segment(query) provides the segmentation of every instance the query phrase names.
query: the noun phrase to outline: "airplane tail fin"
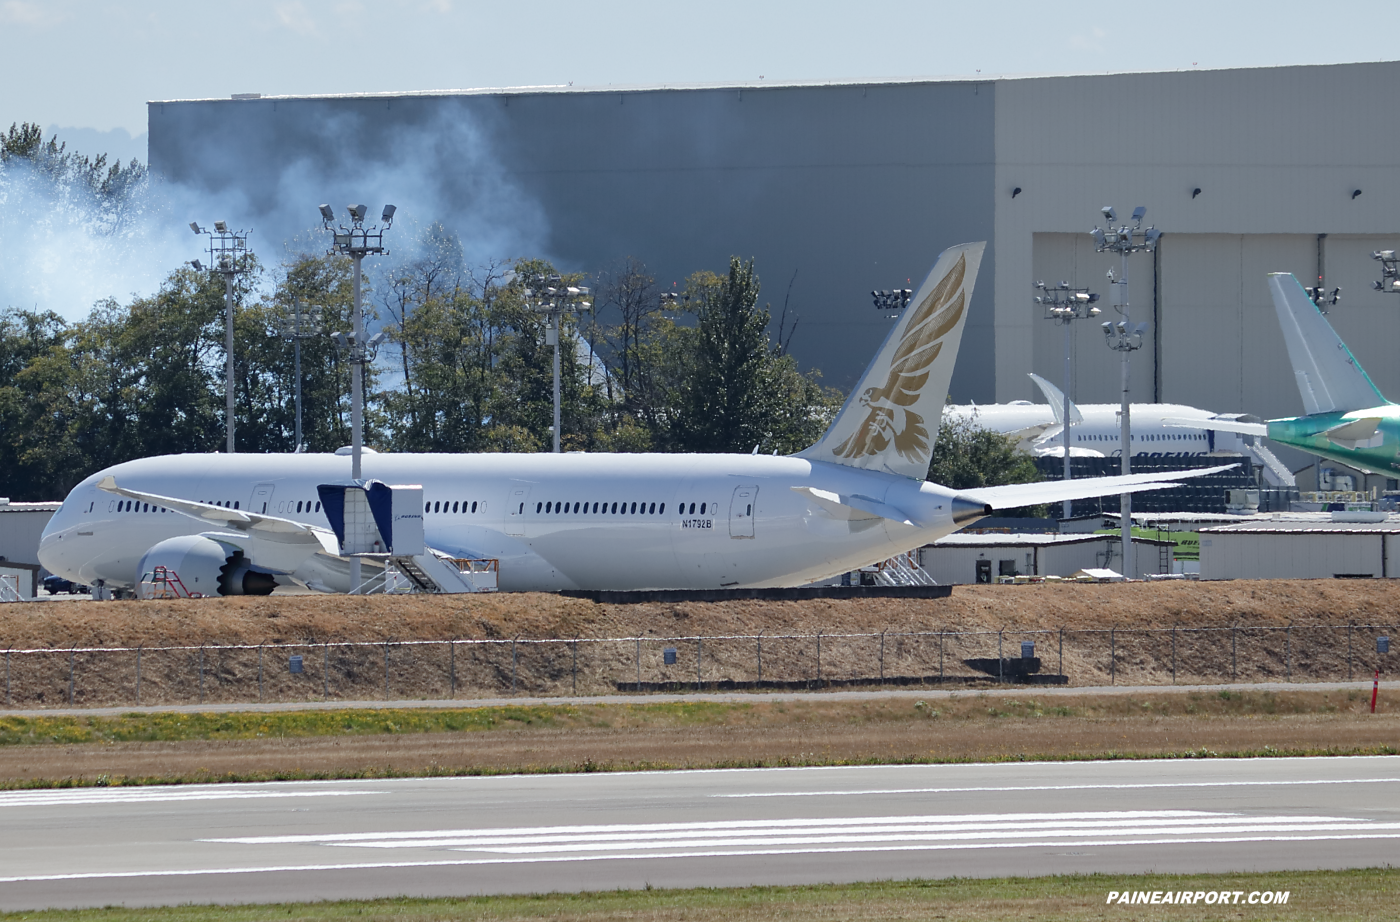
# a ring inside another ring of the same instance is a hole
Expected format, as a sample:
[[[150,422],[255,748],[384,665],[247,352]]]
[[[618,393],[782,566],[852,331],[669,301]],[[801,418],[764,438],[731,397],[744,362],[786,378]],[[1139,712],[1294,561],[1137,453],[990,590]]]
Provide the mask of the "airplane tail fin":
[[[1268,278],[1271,294],[1286,343],[1289,356],[1307,414],[1363,409],[1388,403],[1293,275],[1289,273],[1270,273]]]
[[[825,434],[814,445],[797,454],[800,458],[884,471],[922,480],[926,477],[985,242],[959,245],[944,251]]]

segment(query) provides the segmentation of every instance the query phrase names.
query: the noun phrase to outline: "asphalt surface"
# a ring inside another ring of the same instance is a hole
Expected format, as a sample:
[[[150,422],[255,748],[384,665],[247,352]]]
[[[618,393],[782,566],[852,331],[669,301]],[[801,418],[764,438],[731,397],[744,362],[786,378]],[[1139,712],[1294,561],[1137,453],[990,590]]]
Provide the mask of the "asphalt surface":
[[[1032,875],[1074,872],[1247,872],[1400,865],[1400,757],[860,767],[559,775],[0,792],[0,910],[76,906],[295,901],[409,895],[421,896],[849,881],[920,877]]]
[[[1012,684],[965,687],[949,689],[921,688],[892,688],[854,691],[728,692],[672,694],[658,693],[541,697],[520,696],[491,698],[338,700],[258,703],[221,703],[108,707],[104,708],[58,707],[38,709],[0,708],[0,716],[37,717],[70,716],[108,716],[149,713],[220,713],[395,708],[455,709],[481,707],[675,703],[704,701],[722,703],[856,701],[872,701],[894,699],[929,700],[986,695],[1036,699],[1075,696],[1212,693],[1221,692],[1346,691],[1371,691],[1372,681],[1368,676],[1364,681],[1301,683],[1274,682],[1268,683],[1193,685],[1037,686]],[[1383,700],[1400,692],[1400,681],[1381,681],[1379,687]]]

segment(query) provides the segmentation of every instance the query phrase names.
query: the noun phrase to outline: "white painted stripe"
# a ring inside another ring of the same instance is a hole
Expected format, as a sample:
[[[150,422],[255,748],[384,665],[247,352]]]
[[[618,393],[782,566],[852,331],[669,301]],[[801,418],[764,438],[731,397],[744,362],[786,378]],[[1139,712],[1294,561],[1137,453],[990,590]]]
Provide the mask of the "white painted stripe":
[[[132,879],[190,876],[446,867],[614,860],[650,860],[814,854],[834,854],[1040,847],[1115,847],[1153,845],[1220,844],[1245,844],[1265,842],[1309,842],[1322,841],[1400,839],[1400,833],[1364,834],[1347,835],[1273,836],[1210,836],[1188,839],[1086,841],[1082,840],[1019,842],[941,844],[923,843],[911,845],[834,848],[792,848],[721,850],[705,852],[686,851],[671,853],[506,857],[413,861],[178,869],[80,873],[0,877],[0,883],[104,879]]]
[[[1047,791],[1163,789],[1219,787],[1235,787],[1393,783],[1400,782],[1400,778],[1357,779],[1189,782],[1012,786],[940,787],[854,790],[755,792],[708,795],[715,798],[820,797],[898,795],[929,793],[963,793]]]
[[[102,788],[13,792],[0,793],[0,807],[19,807],[109,804],[134,804],[170,801],[241,800],[333,796],[353,796],[384,793],[379,791],[310,789],[302,790],[249,790],[230,787],[225,789],[165,787],[161,788]]]

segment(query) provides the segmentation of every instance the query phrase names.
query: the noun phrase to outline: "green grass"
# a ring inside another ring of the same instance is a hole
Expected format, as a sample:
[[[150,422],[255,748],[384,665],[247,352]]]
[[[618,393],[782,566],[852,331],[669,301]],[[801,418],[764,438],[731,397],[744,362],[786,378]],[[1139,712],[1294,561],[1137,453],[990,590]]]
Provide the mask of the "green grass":
[[[925,880],[834,885],[635,891],[441,899],[394,899],[223,907],[192,905],[153,909],[106,908],[0,914],[0,920],[35,919],[44,922],[249,922],[274,918],[298,922],[353,918],[373,922],[424,922],[447,919],[498,922],[521,920],[692,922],[754,922],[772,920],[1010,920],[1167,919],[1179,922],[1227,919],[1356,920],[1360,922],[1395,919],[1395,895],[1400,886],[1400,871],[1383,869],[1204,875],[1080,875],[1026,878]],[[1289,891],[1289,902],[1284,906],[1217,905],[1105,905],[1109,891],[1245,891]]]

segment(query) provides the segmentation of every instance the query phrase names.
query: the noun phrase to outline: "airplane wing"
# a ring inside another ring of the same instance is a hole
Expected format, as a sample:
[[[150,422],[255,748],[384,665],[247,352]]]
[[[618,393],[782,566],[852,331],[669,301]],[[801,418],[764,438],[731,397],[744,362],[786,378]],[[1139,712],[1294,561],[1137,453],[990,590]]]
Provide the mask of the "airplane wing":
[[[958,498],[987,505],[994,509],[1007,509],[1079,499],[1177,487],[1180,481],[1221,472],[1239,466],[1230,464],[1201,469],[1087,478],[1067,481],[1061,480],[983,488],[959,492]]]
[[[1187,418],[1165,418],[1161,421],[1165,425],[1173,427],[1233,432],[1246,435],[1267,436],[1267,424],[1244,422],[1238,420],[1214,418],[1197,419]]]
[[[307,544],[312,550],[338,556],[339,547],[336,537],[330,530],[287,519],[222,507],[120,487],[113,476],[109,475],[98,482],[97,487],[107,492],[160,507],[209,523],[213,526],[284,544]]]

